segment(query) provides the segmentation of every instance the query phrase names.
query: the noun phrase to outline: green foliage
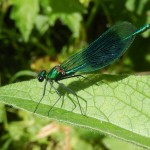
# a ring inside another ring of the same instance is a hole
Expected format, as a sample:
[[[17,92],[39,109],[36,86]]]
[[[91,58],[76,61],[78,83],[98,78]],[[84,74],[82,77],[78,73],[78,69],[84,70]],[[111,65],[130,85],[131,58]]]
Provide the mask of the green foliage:
[[[23,37],[24,41],[28,41],[29,39],[29,37],[33,28],[34,22],[35,24],[35,19],[37,15],[39,10],[38,1],[39,0],[28,0],[24,1],[16,0],[12,0],[13,8],[11,14],[11,18],[15,20],[16,25],[20,31]]]
[[[77,12],[81,13],[85,10],[83,6],[80,2],[76,0],[72,0],[70,4],[70,0],[62,0],[64,1],[56,0],[55,1],[53,0],[50,1],[50,5],[51,7],[53,12],[56,13],[70,13]]]
[[[80,126],[94,131],[98,131],[108,135],[117,137],[121,139],[135,143],[144,147],[150,147],[149,138],[149,130],[150,114],[149,107],[150,103],[149,99],[150,95],[149,91],[150,85],[150,76],[118,76],[102,75],[104,76],[95,75],[93,82],[98,82],[99,86],[93,85],[86,81],[81,81],[74,79],[69,79],[63,82],[68,87],[78,92],[79,100],[82,107],[85,112],[86,110],[86,116],[83,116],[80,111],[77,101],[71,94],[67,93],[58,88],[63,95],[63,97],[56,106],[56,107],[52,109],[48,117],[48,112],[50,108],[55,102],[57,100],[58,96],[55,91],[49,94],[49,87],[47,87],[46,95],[35,113],[39,114],[45,117],[72,124],[75,126]],[[9,85],[1,88],[0,93],[0,101],[6,104],[32,112],[36,109],[35,108],[39,101],[43,91],[44,84],[38,83],[35,79],[30,81],[22,82],[14,84]],[[80,81],[80,88],[78,86]]]
[[[102,70],[102,73],[129,74],[133,74],[133,72],[144,72],[144,76],[102,76],[92,77],[92,80],[100,82],[98,87],[86,81],[82,81],[75,79],[63,80],[64,84],[70,87],[77,92],[84,111],[87,102],[87,117],[82,116],[75,97],[56,86],[62,93],[64,97],[64,104],[60,108],[62,99],[51,112],[51,116],[47,117],[47,111],[58,97],[55,92],[49,93],[47,88],[46,95],[36,113],[44,116],[43,120],[41,117],[37,118],[35,114],[31,115],[41,96],[43,88],[43,84],[35,80],[24,82],[17,82],[19,81],[28,80],[37,74],[33,71],[40,71],[42,68],[48,70],[55,65],[60,63],[64,60],[71,54],[86,46],[86,44],[94,40],[110,26],[120,21],[128,21],[139,27],[150,22],[149,12],[150,0],[144,0],[140,1],[134,0],[113,1],[95,0],[27,0],[23,1],[17,0],[0,0],[0,47],[1,53],[0,57],[1,63],[0,65],[1,71],[0,77],[1,85],[5,85],[14,82],[18,83],[5,86],[0,88],[0,102],[14,106],[13,108],[0,104],[0,120],[1,126],[0,135],[0,144],[2,150],[10,149],[63,149],[64,141],[69,138],[67,148],[82,150],[85,149],[106,149],[113,150],[117,147],[136,149],[134,145],[117,141],[111,138],[99,134],[101,133],[122,139],[146,147],[150,147],[148,142],[149,138],[149,96],[149,76],[146,76],[147,72],[144,71],[150,71],[150,30],[137,37],[133,44],[125,55],[117,62],[111,65],[108,69]],[[88,131],[83,129],[68,127],[68,129],[62,125],[55,125],[56,128],[51,128],[45,132],[53,131],[55,129],[56,133],[50,133],[42,138],[38,138],[38,132],[45,133],[42,129],[50,122],[49,118],[88,128]],[[14,109],[15,107],[27,110],[31,113],[24,111]],[[92,129],[94,132],[89,132],[89,129]],[[71,110],[77,105],[74,111]],[[103,79],[101,83],[99,79]]]

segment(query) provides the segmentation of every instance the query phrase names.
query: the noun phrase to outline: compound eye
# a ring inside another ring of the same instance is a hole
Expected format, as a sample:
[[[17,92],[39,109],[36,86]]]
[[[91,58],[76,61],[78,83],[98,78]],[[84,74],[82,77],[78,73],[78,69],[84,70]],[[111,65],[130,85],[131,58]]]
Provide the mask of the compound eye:
[[[39,76],[38,79],[39,82],[43,82],[44,78],[44,77]]]
[[[37,78],[39,82],[42,82],[46,77],[46,71],[44,70],[40,72]]]

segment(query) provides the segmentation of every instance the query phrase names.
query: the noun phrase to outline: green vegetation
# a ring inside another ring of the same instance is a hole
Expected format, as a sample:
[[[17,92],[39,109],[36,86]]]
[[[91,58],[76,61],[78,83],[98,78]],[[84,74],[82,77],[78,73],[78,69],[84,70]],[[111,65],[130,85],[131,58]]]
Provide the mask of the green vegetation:
[[[2,87],[0,89],[0,149],[4,150],[11,149],[69,149],[81,150],[86,149],[90,150],[95,149],[114,150],[121,149],[144,149],[138,146],[146,148],[150,148],[150,128],[150,91],[150,76],[148,72],[150,69],[150,30],[137,37],[127,53],[116,62],[104,69],[98,74],[90,75],[93,83],[98,83],[98,86],[84,79],[70,79],[62,81],[62,83],[74,90],[78,95],[82,106],[87,116],[82,116],[75,97],[56,86],[63,94],[63,98],[51,112],[49,118],[47,115],[48,110],[58,97],[55,92],[49,93],[49,85],[47,88],[46,95],[35,114],[32,113],[40,99],[43,89],[43,83],[39,83],[35,78],[38,72],[42,69],[48,70],[55,65],[60,63],[72,54],[76,52],[98,37],[101,34],[110,26],[120,21],[128,21],[139,27],[150,22],[150,1],[146,0],[145,1],[127,0],[122,1],[116,0],[112,1],[108,0],[62,0],[28,0],[24,1],[16,0],[0,0],[0,47],[1,53],[0,57],[1,63],[1,73],[0,79]],[[132,74],[143,71],[142,76]],[[56,120],[64,124],[59,124],[55,122]],[[71,123],[74,127],[66,126]],[[122,140],[117,140],[111,137],[115,137]],[[107,74],[119,74],[117,75],[105,75]],[[118,75],[120,74],[128,74],[126,75]],[[40,114],[37,118],[36,114]],[[128,143],[134,143],[133,145]]]

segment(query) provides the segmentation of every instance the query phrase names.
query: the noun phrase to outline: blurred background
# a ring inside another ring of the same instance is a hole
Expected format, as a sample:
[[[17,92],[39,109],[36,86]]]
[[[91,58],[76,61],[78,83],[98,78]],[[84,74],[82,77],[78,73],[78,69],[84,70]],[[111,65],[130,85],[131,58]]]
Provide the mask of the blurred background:
[[[118,22],[124,21],[128,21],[138,27],[150,22],[150,0],[67,0],[27,0],[23,1],[19,0],[0,0],[0,71],[0,84],[3,86],[12,83],[36,78],[37,72],[43,69],[49,70],[57,64],[59,64],[72,54],[85,47],[94,40],[111,26]],[[121,148],[124,149],[143,149],[131,144],[96,133],[82,129],[60,124],[56,122],[34,116],[26,112],[19,110],[0,104],[0,149],[5,150],[9,149],[22,150],[50,150],[48,149],[57,150],[81,150],[85,149],[90,150],[117,150]],[[101,73],[118,74],[131,74],[139,72],[146,72],[150,71],[150,30],[135,38],[137,39],[134,42],[127,52],[117,61],[108,67],[101,70]]]

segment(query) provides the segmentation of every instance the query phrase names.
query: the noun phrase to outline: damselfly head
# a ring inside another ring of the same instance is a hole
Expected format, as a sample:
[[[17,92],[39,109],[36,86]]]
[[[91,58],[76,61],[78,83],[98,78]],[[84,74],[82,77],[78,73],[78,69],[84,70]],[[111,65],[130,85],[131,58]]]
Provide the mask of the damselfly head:
[[[46,70],[42,70],[38,75],[38,77],[37,77],[39,82],[43,82],[44,79],[46,79],[46,73],[47,75]]]

